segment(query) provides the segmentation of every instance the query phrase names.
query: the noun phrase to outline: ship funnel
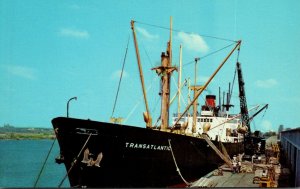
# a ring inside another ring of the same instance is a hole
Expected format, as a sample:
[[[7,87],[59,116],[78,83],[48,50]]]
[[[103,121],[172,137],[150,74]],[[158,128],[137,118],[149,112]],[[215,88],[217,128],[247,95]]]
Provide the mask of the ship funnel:
[[[215,108],[215,102],[216,96],[214,95],[206,95],[206,105],[212,108]]]

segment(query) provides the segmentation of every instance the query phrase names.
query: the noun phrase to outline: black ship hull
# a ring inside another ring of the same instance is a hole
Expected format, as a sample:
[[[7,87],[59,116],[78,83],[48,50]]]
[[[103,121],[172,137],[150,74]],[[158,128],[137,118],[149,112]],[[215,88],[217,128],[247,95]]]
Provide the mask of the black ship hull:
[[[166,132],[143,128],[86,120],[59,117],[52,120],[53,125],[61,151],[61,160],[65,165],[67,171],[69,171],[68,178],[72,187],[173,187],[184,183],[183,179],[179,176],[178,169],[183,177],[188,183],[198,179],[219,166],[223,161],[207,143],[204,139]],[[242,143],[223,143],[231,157],[235,154],[242,153],[244,149]],[[98,154],[102,153],[102,158],[99,166],[91,165],[82,162],[84,155],[84,151],[89,148],[89,157],[96,161]],[[213,142],[219,148],[219,142]],[[175,159],[172,155],[173,152]],[[175,160],[177,164],[176,168]]]

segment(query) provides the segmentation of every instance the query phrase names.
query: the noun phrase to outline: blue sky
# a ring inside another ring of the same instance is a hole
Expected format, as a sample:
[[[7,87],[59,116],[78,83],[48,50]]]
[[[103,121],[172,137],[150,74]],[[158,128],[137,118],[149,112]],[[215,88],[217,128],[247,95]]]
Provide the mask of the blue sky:
[[[51,120],[58,116],[66,116],[66,104],[69,98],[77,96],[79,100],[70,102],[70,117],[103,121],[108,121],[111,115],[128,38],[130,36],[128,51],[122,83],[114,116],[125,118],[125,124],[144,126],[142,114],[144,107],[130,25],[130,20],[137,20],[136,29],[148,93],[150,110],[155,121],[159,115],[160,105],[158,93],[159,80],[151,68],[159,64],[161,51],[165,51],[169,31],[143,23],[166,27],[169,27],[169,17],[173,16],[173,28],[177,31],[173,32],[173,64],[178,65],[179,59],[179,45],[183,44],[183,78],[194,78],[194,63],[190,63],[196,57],[203,57],[233,42],[209,38],[202,35],[216,36],[227,39],[242,40],[242,44],[239,59],[242,65],[249,109],[258,104],[269,104],[268,110],[255,118],[252,128],[263,131],[276,130],[280,124],[292,128],[300,126],[299,113],[300,100],[299,71],[300,17],[299,13],[300,1],[294,0],[285,1],[257,0],[245,1],[229,0],[211,1],[201,0],[139,1],[135,0],[89,1],[54,0],[50,1],[28,0],[0,0],[0,112],[0,125],[7,124],[22,127],[51,127]],[[228,82],[233,80],[236,57],[235,53],[209,86],[205,94],[218,94],[219,85],[223,91],[228,89]],[[203,84],[230,50],[228,48],[216,54],[202,59],[198,65],[197,84]],[[232,99],[235,104],[233,112],[239,113],[238,91],[236,81]],[[176,112],[176,103],[171,107],[171,112]],[[177,81],[177,75],[175,71],[172,81]],[[203,96],[198,101],[203,105]],[[172,84],[172,95],[176,86]]]

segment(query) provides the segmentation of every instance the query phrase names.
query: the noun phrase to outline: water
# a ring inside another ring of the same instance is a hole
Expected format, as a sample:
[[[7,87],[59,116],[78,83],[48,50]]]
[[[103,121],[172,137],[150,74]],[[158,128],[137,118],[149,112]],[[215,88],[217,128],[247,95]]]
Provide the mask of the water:
[[[34,187],[36,180],[44,162],[52,144],[54,140],[0,140],[0,187]],[[59,153],[59,147],[57,141],[56,141],[42,173],[36,187],[57,187],[65,175],[66,171],[64,165],[55,163],[55,158]],[[61,187],[70,187],[68,179],[66,179]]]

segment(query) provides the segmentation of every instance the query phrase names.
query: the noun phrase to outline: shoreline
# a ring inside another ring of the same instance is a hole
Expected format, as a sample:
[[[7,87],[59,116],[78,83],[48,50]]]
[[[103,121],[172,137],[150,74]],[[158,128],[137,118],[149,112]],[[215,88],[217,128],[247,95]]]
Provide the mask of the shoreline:
[[[16,133],[12,132],[14,133],[0,133],[0,140],[33,140],[48,139],[53,140],[55,139],[55,135],[54,134],[44,133]]]
[[[23,127],[15,127],[8,124],[7,124],[2,127],[0,127],[0,140],[24,140],[28,139],[29,140],[48,139],[55,139],[55,135],[53,129],[51,128],[43,128]]]

